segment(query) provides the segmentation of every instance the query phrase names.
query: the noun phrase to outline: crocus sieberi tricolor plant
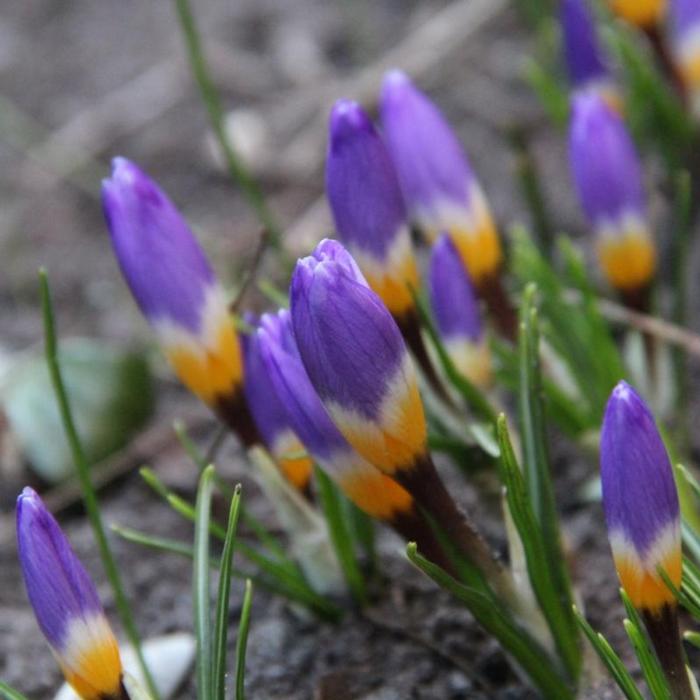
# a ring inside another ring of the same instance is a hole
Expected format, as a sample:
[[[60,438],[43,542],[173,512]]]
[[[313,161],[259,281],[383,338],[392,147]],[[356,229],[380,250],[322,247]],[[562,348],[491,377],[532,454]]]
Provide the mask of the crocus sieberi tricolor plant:
[[[458,509],[438,475],[427,449],[427,432],[423,406],[418,390],[415,370],[396,322],[377,295],[372,291],[349,253],[337,241],[323,240],[311,255],[298,261],[293,274],[290,293],[292,323],[299,353],[313,385],[334,423],[351,446],[372,465],[401,484],[447,533],[465,556],[478,566],[503,594],[510,595],[510,585],[505,574],[472,524]]]
[[[593,91],[599,93],[612,107],[619,109],[621,105],[621,98],[609,69],[607,57],[604,52],[599,39],[596,25],[587,0],[562,0],[559,10],[559,17],[562,30],[564,54],[569,80],[573,89],[577,92],[584,91]]]
[[[240,335],[243,346],[245,371],[245,394],[252,415],[263,441],[285,476],[293,485],[303,492],[308,492],[313,469],[313,463],[293,429],[287,417],[287,412],[278,397],[261,353],[261,343],[256,332],[257,322],[251,315],[246,315],[246,321],[254,327],[253,333]]]
[[[569,141],[569,160],[576,192],[583,211],[595,235],[595,242],[600,265],[609,283],[634,306],[642,304],[653,278],[656,266],[656,251],[650,227],[641,167],[633,142],[619,114],[610,108],[600,96],[594,93],[584,93],[573,97]]]
[[[156,333],[163,351],[181,381],[236,431],[245,444],[254,444],[259,440],[243,394],[243,360],[239,341],[229,314],[226,296],[205,255],[185,221],[174,205],[158,185],[135,165],[124,158],[114,158],[111,178],[103,181],[102,192],[103,207],[115,254],[123,274],[139,306]]]
[[[603,501],[610,542],[616,569],[622,586],[632,603],[641,613],[675,697],[690,698],[688,683],[677,618],[677,604],[674,594],[658,572],[662,569],[675,588],[680,589],[682,572],[681,529],[679,501],[669,457],[649,408],[630,385],[622,380],[613,391],[607,405],[602,426],[600,458]]]
[[[27,486],[18,498],[16,514],[17,540],[20,563],[27,593],[39,625],[67,681],[83,700],[129,700],[122,682],[122,668],[118,646],[103,609],[93,582],[55,520],[35,491]]]
[[[399,71],[391,71],[384,79],[380,101],[381,118],[387,145],[396,169],[411,219],[431,241],[436,240],[440,233],[447,232],[452,238],[478,289],[498,273],[502,260],[501,244],[489,206],[458,138],[439,109],[427,96],[417,89],[405,74]]]
[[[687,92],[690,108],[696,118],[700,116],[700,0],[671,0],[669,8],[669,18],[672,49],[676,66]]]
[[[476,385],[483,388],[490,384],[491,376],[491,358],[480,314],[479,304],[467,270],[462,264],[457,251],[451,239],[443,233],[433,248],[430,261],[429,284],[431,305],[437,328],[445,348],[457,370]]]

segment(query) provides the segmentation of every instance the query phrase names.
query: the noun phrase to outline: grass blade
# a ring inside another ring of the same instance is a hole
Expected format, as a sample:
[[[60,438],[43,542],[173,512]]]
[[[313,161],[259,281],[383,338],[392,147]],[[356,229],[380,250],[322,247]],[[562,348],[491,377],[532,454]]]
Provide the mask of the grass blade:
[[[235,682],[236,692],[235,696],[236,700],[244,700],[245,695],[244,690],[245,664],[252,600],[253,588],[252,580],[248,579],[245,586],[245,590],[239,623],[237,640],[236,645],[236,661]]]
[[[344,515],[343,508],[338,491],[327,475],[320,468],[315,467],[315,478],[318,486],[322,509],[325,517],[332,544],[347,584],[357,603],[361,606],[365,604],[367,597],[364,579],[354,551],[354,539]]]
[[[140,639],[124,589],[116,562],[110,548],[102,520],[97,496],[91,481],[88,462],[75,425],[59,362],[55,321],[47,272],[42,268],[39,272],[40,291],[44,329],[46,359],[62,421],[70,447],[79,480],[84,504],[98,547],[102,563],[114,594],[115,604],[127,637],[135,652],[150,694],[154,700],[158,700],[159,694],[144,658]]]
[[[500,642],[503,647],[518,663],[540,690],[545,700],[573,700],[574,693],[564,680],[554,669],[554,665],[548,662],[548,654],[531,636],[506,613],[506,606],[494,604],[493,598],[473,588],[460,583],[442,569],[419,554],[415,543],[409,543],[406,551],[410,561],[439,585],[464,603],[482,626]]]
[[[230,507],[227,530],[221,560],[221,564],[215,621],[213,664],[214,697],[218,700],[224,700],[225,694],[226,661],[229,601],[232,570],[232,563],[236,530],[239,515],[241,498],[241,488],[239,483],[235,488]]]
[[[625,696],[629,700],[645,700],[623,663],[602,634],[596,633],[578,609],[573,607],[575,618],[601,660],[606,667]]]
[[[210,465],[203,471],[199,482],[195,510],[193,579],[193,600],[195,633],[197,646],[196,663],[197,695],[198,700],[213,700],[212,687],[212,654],[210,596],[209,525],[211,517],[211,502],[213,490],[214,467]]]
[[[4,682],[0,681],[0,695],[7,700],[28,700],[28,698]]]

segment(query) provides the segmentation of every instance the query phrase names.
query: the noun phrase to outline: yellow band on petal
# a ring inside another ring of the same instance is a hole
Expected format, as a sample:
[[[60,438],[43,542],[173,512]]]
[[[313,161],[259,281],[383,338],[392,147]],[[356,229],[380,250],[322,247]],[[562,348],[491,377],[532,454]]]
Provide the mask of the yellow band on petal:
[[[658,23],[664,16],[666,9],[666,0],[610,0],[611,9],[619,16],[631,23],[644,28],[650,27]]]
[[[383,520],[391,520],[395,515],[410,511],[413,505],[413,500],[409,493],[395,481],[378,471],[374,473],[365,471],[358,474],[349,474],[339,478],[339,484],[342,491],[353,503],[370,516]]]
[[[615,562],[619,579],[631,602],[636,608],[648,610],[652,613],[658,611],[663,605],[675,602],[673,593],[658,574],[641,568],[632,561],[624,559]],[[660,563],[660,567],[664,570],[673,584],[679,589],[681,584],[682,562],[680,548],[668,556]]]
[[[419,283],[419,276],[415,258],[411,255],[403,260],[399,268],[388,271],[384,274],[379,274],[369,271],[364,272],[368,284],[384,303],[393,316],[401,316],[415,305],[411,292],[411,288],[418,289]]]
[[[634,291],[645,287],[651,282],[656,268],[656,252],[654,244],[647,232],[634,230],[620,235],[610,235],[598,236],[597,250],[601,266],[608,280],[612,286],[621,291]]]
[[[501,244],[495,225],[491,216],[488,212],[484,212],[479,220],[479,225],[474,231],[468,231],[461,229],[451,229],[449,233],[468,271],[472,281],[477,288],[484,279],[494,276],[502,263],[503,255]]]
[[[61,655],[57,655],[65,678],[79,696],[84,700],[100,700],[111,697],[118,697],[120,686],[122,669],[117,642],[111,634],[99,642],[73,655],[68,664]]]
[[[237,390],[242,381],[243,369],[240,345],[231,322],[227,317],[219,326],[214,343],[209,347],[197,347],[190,344],[165,347],[165,353],[171,365],[183,384],[207,404],[212,405],[216,402],[217,397],[230,395]]]

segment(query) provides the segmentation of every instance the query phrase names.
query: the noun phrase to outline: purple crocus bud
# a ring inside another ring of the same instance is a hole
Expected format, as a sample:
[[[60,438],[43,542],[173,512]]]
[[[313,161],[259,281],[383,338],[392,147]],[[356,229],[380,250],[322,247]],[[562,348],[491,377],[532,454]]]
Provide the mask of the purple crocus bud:
[[[298,349],[311,381],[333,420],[347,440],[366,460],[390,476],[401,469],[410,469],[426,452],[426,428],[422,403],[418,392],[415,371],[396,322],[380,299],[352,269],[347,251],[336,241],[324,240],[311,255],[298,261],[293,274],[290,293],[292,321]]]
[[[602,98],[594,93],[583,93],[574,97],[569,137],[569,160],[576,192],[583,211],[596,235],[597,252],[602,269],[611,285],[624,294],[632,294],[646,288],[651,282],[656,267],[656,254],[648,218],[646,197],[642,181],[641,166],[633,143],[619,115],[608,106]]]
[[[404,317],[414,306],[411,288],[416,289],[419,283],[418,272],[401,192],[393,166],[383,141],[368,116],[356,102],[341,100],[334,105],[330,119],[326,167],[326,191],[339,237],[354,257],[371,287],[396,317]]]
[[[674,698],[693,698],[681,643],[675,595],[658,572],[662,570],[676,589],[680,589],[682,576],[681,526],[679,501],[670,460],[650,410],[633,388],[621,380],[612,392],[605,411],[601,436],[600,456],[603,502],[614,563],[622,586],[633,605],[640,611]]]
[[[309,456],[304,453],[304,447],[288,421],[286,409],[279,399],[261,354],[261,344],[256,331],[251,334],[241,336],[244,354],[245,380],[244,386],[246,399],[257,428],[267,447],[287,479],[302,492],[308,488],[313,468],[313,463]],[[244,319],[256,328],[257,322],[249,315]]]
[[[671,44],[676,64],[682,80],[688,92],[691,110],[696,117],[700,117],[700,0],[670,0],[669,15],[671,30]]]
[[[339,486],[345,495],[361,509],[373,517],[390,522],[413,511],[413,500],[401,486],[368,463],[354,450],[333,422],[312,385],[300,358],[294,337],[289,312],[283,310],[275,314],[263,314],[257,334],[260,356],[266,367],[271,386],[277,399],[286,412],[286,418],[314,460]]]
[[[380,108],[387,146],[395,167],[412,221],[423,230],[430,240],[435,240],[441,232],[447,232],[452,238],[477,287],[497,274],[502,258],[501,245],[488,204],[471,168],[461,145],[452,129],[434,103],[414,86],[406,75],[398,70],[386,74],[381,93]]]
[[[118,647],[92,581],[57,523],[35,491],[27,486],[17,499],[16,522],[19,559],[27,593],[38,623],[56,658],[67,681],[84,700],[127,699],[122,685],[122,668]]]
[[[614,560],[621,583],[635,607],[657,614],[663,606],[675,604],[674,596],[658,574],[659,567],[664,569],[675,586],[680,587],[682,562],[681,551],[679,502],[669,457],[649,409],[632,387],[622,380],[614,389],[608,402],[603,422],[601,440],[601,475],[605,513]]]
[[[125,279],[142,311],[154,329],[167,358],[181,381],[195,394],[211,407],[235,430],[247,446],[259,440],[243,397],[243,365],[240,344],[230,317],[226,296],[202,250],[185,221],[165,193],[134,164],[123,158],[114,158],[111,178],[103,180],[102,193],[103,208],[115,253]]]
[[[467,272],[452,241],[446,234],[442,234],[435,245],[431,254],[429,283],[431,304],[437,327],[443,343],[454,365],[460,372],[477,386],[484,387],[490,383],[491,373],[491,360],[488,345],[485,341],[480,314],[479,304]]]
[[[620,110],[621,106],[621,98],[609,71],[604,53],[600,44],[594,19],[587,4],[587,0],[562,0],[560,7],[560,23],[562,28],[564,52],[570,82],[577,91],[595,91],[613,107]]]

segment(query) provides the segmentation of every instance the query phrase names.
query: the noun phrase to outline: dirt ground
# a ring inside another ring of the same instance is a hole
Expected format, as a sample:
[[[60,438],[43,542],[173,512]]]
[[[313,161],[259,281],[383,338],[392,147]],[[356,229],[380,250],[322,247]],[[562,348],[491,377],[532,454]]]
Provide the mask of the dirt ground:
[[[253,215],[212,157],[204,112],[189,76],[172,3],[29,0],[0,4],[0,348],[10,355],[37,346],[42,336],[35,270],[46,265],[52,280],[61,336],[84,335],[128,343],[149,342],[149,332],[127,292],[111,255],[97,195],[113,154],[133,158],[159,180],[195,227],[222,277],[232,284],[254,251],[257,226]],[[328,214],[321,198],[324,125],[329,104],[340,96],[372,99],[384,70],[394,63],[410,69],[455,122],[503,227],[528,217],[513,182],[513,159],[502,133],[514,121],[528,126],[558,227],[573,231],[580,225],[569,193],[562,136],[549,128],[520,76],[529,48],[527,32],[506,2],[467,0],[460,2],[273,0],[193,1],[216,77],[229,109],[244,110],[257,126],[246,133],[253,166],[295,251],[329,231]],[[302,618],[284,601],[258,589],[253,606],[246,681],[249,697],[262,700],[311,698],[381,700],[431,699],[518,700],[535,697],[512,673],[501,651],[473,623],[471,616],[410,567],[399,551],[399,542],[388,535],[382,538],[383,569],[388,579],[368,617],[351,612],[339,627]],[[599,506],[583,506],[574,494],[594,471],[596,459],[557,441],[554,466],[572,564],[592,623],[624,646],[620,607]],[[20,584],[11,516],[15,495],[31,476],[3,471],[0,480],[0,677],[33,698],[49,698],[60,675],[38,630]],[[190,566],[178,557],[148,553],[115,538],[115,548],[143,636],[191,628]],[[189,540],[192,530],[131,473],[102,492],[106,519],[150,532]],[[60,519],[83,561],[94,574],[112,619],[114,611],[87,522],[77,507],[62,511]],[[191,496],[196,476],[174,440],[166,450],[133,457],[134,468],[147,460],[173,488]],[[503,547],[495,499],[479,499],[476,488],[448,469],[444,470],[460,503],[472,511],[498,549]],[[159,407],[150,429],[185,413],[204,416],[206,412],[166,377],[159,382]],[[271,522],[272,515],[231,443],[220,455],[220,467],[232,480],[242,480],[249,507]],[[241,587],[233,593],[231,621],[238,620]],[[205,445],[214,431],[213,423],[199,436]],[[598,689],[590,697],[616,697],[615,692]],[[191,684],[178,697],[193,698]]]

